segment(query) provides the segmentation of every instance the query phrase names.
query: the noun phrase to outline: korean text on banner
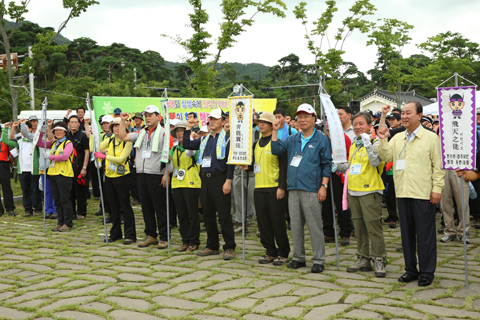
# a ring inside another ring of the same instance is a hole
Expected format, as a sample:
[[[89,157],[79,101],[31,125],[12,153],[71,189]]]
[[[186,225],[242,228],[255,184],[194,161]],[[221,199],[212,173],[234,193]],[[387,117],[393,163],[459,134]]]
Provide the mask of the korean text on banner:
[[[253,119],[253,99],[250,95],[246,97],[230,97],[230,150],[228,158],[228,164],[243,165],[250,165],[252,160],[252,133],[253,127],[252,123]]]
[[[440,116],[440,133],[442,153],[442,165],[443,169],[452,170],[456,169],[467,170],[475,170],[476,144],[476,121],[475,98],[475,86],[467,86],[465,87],[450,87],[438,88],[439,118]]]
[[[346,163],[347,161],[346,148],[343,128],[340,121],[337,111],[331,100],[329,95],[324,94],[320,94],[321,101],[328,121],[329,131],[330,135],[333,154],[333,163],[337,164],[340,163]]]

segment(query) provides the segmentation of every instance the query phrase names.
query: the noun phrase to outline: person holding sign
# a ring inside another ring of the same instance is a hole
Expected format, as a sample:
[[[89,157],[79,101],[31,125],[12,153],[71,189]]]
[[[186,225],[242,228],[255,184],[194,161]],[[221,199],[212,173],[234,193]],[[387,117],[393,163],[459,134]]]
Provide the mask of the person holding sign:
[[[166,165],[161,162],[162,150],[164,143],[164,130],[160,125],[160,113],[159,108],[153,105],[148,105],[144,112],[146,128],[141,130],[137,133],[127,133],[127,129],[126,120],[131,116],[125,112],[120,115],[121,119],[119,128],[118,139],[122,141],[132,142],[137,149],[136,156],[137,181],[145,227],[145,232],[146,236],[145,240],[139,243],[137,247],[147,247],[151,245],[157,245],[157,249],[164,249],[168,248],[169,235],[167,233],[166,191],[166,188],[161,184]],[[156,238],[160,234],[160,243]],[[171,140],[170,147],[173,144]]]
[[[442,168],[442,161],[440,141],[437,135],[421,126],[421,119],[423,111],[422,105],[417,102],[409,102],[404,107],[402,113],[402,123],[406,130],[404,134],[397,134],[388,142],[389,129],[385,127],[379,128],[378,135],[381,140],[377,150],[380,157],[383,161],[389,162],[393,161],[395,186],[401,227],[401,234],[405,265],[405,274],[398,279],[399,282],[410,282],[418,279],[418,286],[428,286],[433,282],[436,265],[436,256],[437,252],[435,218],[436,210],[434,206],[440,202],[444,181],[445,174]],[[417,262],[416,253],[418,249],[419,270],[417,268]],[[387,114],[391,106],[384,106]]]
[[[218,213],[222,233],[225,243],[223,247],[224,251],[224,260],[232,260],[235,255],[235,249],[236,245],[235,241],[233,224],[231,214],[231,197],[230,193],[234,170],[234,165],[227,165],[227,160],[230,149],[230,135],[226,133],[223,129],[225,122],[224,114],[221,109],[214,109],[209,116],[209,124],[211,131],[206,137],[190,141],[191,129],[195,124],[194,120],[189,120],[183,138],[183,148],[191,150],[199,150],[197,164],[201,165],[200,173],[201,179],[201,200],[203,207],[204,222],[207,233],[207,243],[205,248],[197,252],[197,256],[219,255],[219,239],[216,218],[216,214]]]
[[[278,140],[277,133],[281,126],[280,120],[276,120],[273,126],[271,150],[273,155],[287,154],[289,165],[287,171],[287,175],[289,196],[288,201],[290,215],[293,246],[293,259],[286,267],[296,269],[306,266],[304,239],[304,227],[305,221],[310,232],[313,253],[311,273],[323,273],[325,260],[325,248],[321,214],[322,208],[322,203],[326,198],[327,190],[332,164],[331,148],[329,140],[325,134],[318,131],[314,128],[316,120],[316,112],[310,104],[302,104],[297,109],[296,115],[302,132],[291,136],[282,141]]]
[[[117,240],[122,239],[121,220],[121,212],[122,210],[124,221],[124,244],[129,245],[136,241],[135,217],[130,202],[129,191],[128,187],[130,180],[130,172],[129,159],[132,146],[132,142],[122,142],[119,138],[120,123],[124,120],[120,118],[116,118],[109,124],[109,130],[115,134],[111,137],[104,140],[100,145],[99,149],[102,150],[108,149],[107,154],[100,152],[94,152],[95,159],[105,160],[105,185],[106,195],[109,199],[111,209],[112,225],[108,242],[112,242]]]
[[[370,116],[364,113],[359,113],[354,116],[352,120],[354,131],[356,135],[350,149],[350,158],[347,166],[341,165],[338,166],[340,171],[345,172],[348,166],[348,200],[357,239],[357,262],[351,267],[347,268],[347,272],[368,271],[372,271],[371,260],[374,264],[376,277],[386,277],[385,267],[387,263],[387,253],[384,238],[382,224],[381,220],[382,216],[382,197],[384,186],[381,175],[384,167],[384,163],[378,155],[377,148],[379,141],[370,137],[370,125],[371,121]]]

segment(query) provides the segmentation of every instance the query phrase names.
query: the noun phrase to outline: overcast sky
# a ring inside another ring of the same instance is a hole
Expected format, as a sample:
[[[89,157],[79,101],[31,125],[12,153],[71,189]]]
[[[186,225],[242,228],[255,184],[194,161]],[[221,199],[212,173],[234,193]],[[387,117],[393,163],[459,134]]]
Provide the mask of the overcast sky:
[[[109,45],[115,41],[143,51],[150,50],[158,51],[168,61],[181,62],[186,54],[182,47],[159,35],[166,34],[173,36],[179,35],[185,39],[193,33],[188,26],[189,20],[188,14],[193,11],[187,0],[143,0],[139,1],[123,0],[99,0],[100,4],[89,8],[87,12],[69,22],[62,34],[70,40],[81,37],[88,37],[94,40],[100,45]],[[405,56],[421,52],[414,46],[424,41],[429,37],[445,31],[459,32],[471,40],[479,42],[480,22],[478,15],[480,7],[480,0],[461,1],[443,0],[370,0],[377,8],[375,15],[368,18],[372,21],[382,18],[395,18],[410,23],[416,27],[411,31],[412,42],[403,51]],[[270,66],[276,65],[279,59],[292,53],[300,57],[300,62],[304,64],[314,63],[314,56],[306,49],[305,30],[300,21],[295,19],[292,10],[301,1],[295,0],[285,0],[287,7],[286,18],[279,18],[266,14],[258,14],[252,27],[246,27],[247,31],[238,37],[235,46],[224,51],[220,62],[260,63]],[[67,16],[67,11],[63,9],[61,0],[32,0],[26,18],[44,27],[49,26],[57,28]],[[366,47],[367,36],[356,31],[346,40],[344,60],[353,62],[364,72],[374,67],[377,52],[374,46]],[[210,18],[206,28],[215,40],[219,34],[219,25],[221,21],[220,0],[203,0],[204,6]],[[338,0],[339,10],[335,13],[334,22],[329,30],[332,36],[354,2],[353,0]],[[324,1],[306,1],[310,22],[318,18],[325,8]],[[215,52],[215,46],[211,46],[211,52]]]

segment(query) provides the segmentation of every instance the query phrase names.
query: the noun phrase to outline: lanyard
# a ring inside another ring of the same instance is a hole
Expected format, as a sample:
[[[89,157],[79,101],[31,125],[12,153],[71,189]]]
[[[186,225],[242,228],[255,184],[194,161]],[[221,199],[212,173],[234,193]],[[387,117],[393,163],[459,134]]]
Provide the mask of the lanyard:
[[[315,136],[317,132],[316,128],[315,130],[314,128],[314,132],[313,134],[310,138],[305,145],[306,146]],[[297,155],[297,144],[298,140],[295,140],[295,152]],[[301,156],[303,157],[304,152],[301,149]],[[301,136],[300,139],[301,141]]]
[[[260,147],[260,140],[258,140],[257,144],[258,148],[260,148],[261,149],[260,156],[257,162],[259,163],[261,162],[261,158],[264,152],[264,150],[268,145],[271,141],[271,138],[264,147]]]
[[[121,142],[120,140],[118,145],[115,144],[116,139],[115,138],[114,136],[113,138],[113,149],[114,157],[116,157],[116,147],[119,147],[121,143]]]
[[[75,148],[77,145],[75,143],[76,140],[77,142],[77,137],[80,131],[81,130],[78,130],[75,135],[74,138],[73,143]]]
[[[176,147],[177,159],[177,167],[180,168],[180,157],[184,151],[182,151],[181,152],[178,147]],[[180,155],[179,152],[179,150],[180,151]]]
[[[408,140],[407,129],[405,132],[405,141],[404,146],[401,150],[399,154],[399,158],[401,156],[403,151],[405,150],[405,157],[406,155],[406,151],[405,149],[408,142]]]

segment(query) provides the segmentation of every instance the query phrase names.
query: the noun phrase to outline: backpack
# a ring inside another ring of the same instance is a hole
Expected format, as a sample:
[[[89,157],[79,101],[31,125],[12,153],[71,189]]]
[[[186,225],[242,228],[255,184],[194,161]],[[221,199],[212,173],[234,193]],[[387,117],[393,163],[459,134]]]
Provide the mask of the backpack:
[[[132,148],[132,149],[129,156],[127,158],[125,162],[126,163],[130,163],[130,161],[132,158],[132,152],[134,155],[134,148]],[[110,138],[108,143],[107,148],[108,149],[112,141],[113,142],[115,140],[115,136],[114,136]],[[126,142],[127,141],[123,141],[123,148],[125,148]]]

